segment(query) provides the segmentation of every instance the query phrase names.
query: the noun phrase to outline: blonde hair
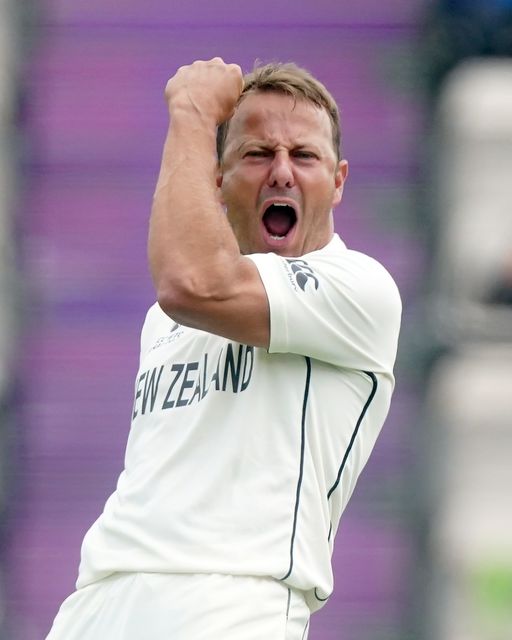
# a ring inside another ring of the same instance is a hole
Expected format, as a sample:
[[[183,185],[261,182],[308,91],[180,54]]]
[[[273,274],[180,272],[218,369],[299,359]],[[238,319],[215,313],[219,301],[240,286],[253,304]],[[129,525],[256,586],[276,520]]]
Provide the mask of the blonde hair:
[[[256,66],[252,72],[244,76],[244,87],[239,99],[238,104],[249,94],[258,92],[262,93],[269,92],[281,93],[292,97],[296,100],[306,100],[318,107],[325,109],[331,121],[333,146],[338,160],[342,158],[341,149],[341,131],[339,111],[335,100],[322,83],[313,77],[311,73],[293,63],[284,63],[275,62],[260,66]],[[217,127],[217,154],[220,163],[222,157],[230,121],[229,119]]]

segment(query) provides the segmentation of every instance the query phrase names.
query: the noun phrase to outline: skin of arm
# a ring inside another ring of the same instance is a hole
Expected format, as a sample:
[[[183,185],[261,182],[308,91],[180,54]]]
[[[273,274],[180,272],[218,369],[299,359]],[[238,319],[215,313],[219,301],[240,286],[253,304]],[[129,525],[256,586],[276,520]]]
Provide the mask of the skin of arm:
[[[170,116],[170,122],[164,146],[161,167],[153,199],[148,242],[149,264],[159,304],[166,313],[179,323],[226,337],[244,343],[267,348],[269,343],[269,313],[267,296],[255,265],[240,253],[239,246],[221,205],[216,184],[217,162],[215,147],[216,126],[232,115],[243,86],[242,72],[238,66],[225,64],[219,57],[207,62],[199,61],[180,69],[167,84],[165,93]]]

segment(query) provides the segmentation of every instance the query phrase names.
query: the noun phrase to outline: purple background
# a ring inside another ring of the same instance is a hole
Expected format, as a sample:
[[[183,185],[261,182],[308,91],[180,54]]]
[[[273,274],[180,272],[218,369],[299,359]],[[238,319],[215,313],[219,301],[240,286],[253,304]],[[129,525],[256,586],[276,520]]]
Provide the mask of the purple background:
[[[145,255],[148,216],[167,120],[162,90],[168,77],[182,64],[219,55],[250,70],[255,60],[293,60],[309,69],[329,86],[342,108],[345,153],[351,170],[343,202],[336,214],[336,229],[349,245],[382,260],[398,282],[405,302],[405,322],[423,270],[423,247],[412,231],[413,198],[417,183],[417,142],[422,126],[422,105],[410,77],[420,0],[357,1],[321,0],[304,3],[262,0],[256,3],[188,1],[41,0],[42,20],[36,48],[26,72],[27,89],[25,187],[21,213],[24,267],[27,285],[26,330],[20,353],[22,435],[9,531],[7,608],[14,640],[39,640],[45,635],[62,599],[74,588],[82,536],[99,513],[120,472],[129,423],[141,323],[153,296]],[[415,460],[411,434],[419,399],[405,358],[399,359],[397,391],[389,419],[342,522],[335,551],[335,593],[325,608],[313,617],[311,640],[382,640],[408,637],[414,566],[414,545],[408,517],[409,476]]]

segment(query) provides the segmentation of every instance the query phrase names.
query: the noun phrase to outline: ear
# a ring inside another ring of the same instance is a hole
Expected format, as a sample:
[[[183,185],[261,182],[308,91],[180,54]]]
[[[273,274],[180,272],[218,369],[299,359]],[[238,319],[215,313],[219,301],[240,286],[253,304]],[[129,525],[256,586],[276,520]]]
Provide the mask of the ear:
[[[335,175],[335,190],[333,200],[333,207],[340,203],[343,193],[344,184],[348,176],[348,164],[347,160],[341,160],[338,164]]]

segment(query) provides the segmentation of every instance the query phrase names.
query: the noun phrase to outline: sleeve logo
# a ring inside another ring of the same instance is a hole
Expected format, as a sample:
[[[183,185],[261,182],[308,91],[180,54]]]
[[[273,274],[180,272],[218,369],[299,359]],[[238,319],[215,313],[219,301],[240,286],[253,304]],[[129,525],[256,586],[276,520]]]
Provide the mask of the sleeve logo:
[[[286,262],[290,265],[295,281],[302,291],[305,291],[306,285],[311,281],[316,291],[319,287],[319,280],[315,275],[313,270],[306,261],[299,259],[290,259],[286,258]]]

